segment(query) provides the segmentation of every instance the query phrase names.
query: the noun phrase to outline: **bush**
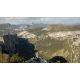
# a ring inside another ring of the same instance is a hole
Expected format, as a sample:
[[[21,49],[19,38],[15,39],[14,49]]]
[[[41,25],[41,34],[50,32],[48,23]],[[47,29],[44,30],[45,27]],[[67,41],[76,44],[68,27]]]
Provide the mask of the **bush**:
[[[24,58],[19,56],[17,53],[15,55],[14,53],[10,59],[10,62],[18,63],[19,62],[23,62]]]

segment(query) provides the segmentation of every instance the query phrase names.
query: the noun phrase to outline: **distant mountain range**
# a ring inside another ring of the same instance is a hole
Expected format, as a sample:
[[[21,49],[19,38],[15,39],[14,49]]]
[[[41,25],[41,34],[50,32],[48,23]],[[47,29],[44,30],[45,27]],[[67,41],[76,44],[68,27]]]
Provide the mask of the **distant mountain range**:
[[[48,30],[53,31],[71,31],[80,30],[80,25],[70,25],[58,24],[54,24],[56,25],[52,24],[50,25],[46,28],[44,29],[48,31]]]
[[[56,29],[56,31],[63,30],[76,30],[80,29],[80,24],[71,25],[59,24],[33,24],[35,23],[29,24],[22,24],[14,25],[16,24],[3,23],[4,24],[0,24],[0,29],[4,29],[15,28],[23,27],[23,28],[27,27],[25,28],[35,28],[46,27],[50,28],[55,31]]]

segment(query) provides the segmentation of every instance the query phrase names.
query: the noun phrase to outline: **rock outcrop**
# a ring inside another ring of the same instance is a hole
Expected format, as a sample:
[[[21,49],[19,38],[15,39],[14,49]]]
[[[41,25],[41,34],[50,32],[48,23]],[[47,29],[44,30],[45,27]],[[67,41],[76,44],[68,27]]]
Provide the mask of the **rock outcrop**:
[[[4,35],[3,38],[4,42],[2,43],[1,41],[0,48],[0,52],[6,53],[10,55],[10,56],[16,53],[19,53],[19,55],[25,57],[29,58],[34,56],[35,54],[35,48],[33,44],[31,43],[26,39],[18,37],[16,34],[6,34],[8,35]]]
[[[19,33],[18,32],[18,36],[22,37],[23,38],[36,38],[36,35],[33,34],[27,31],[23,31]]]
[[[18,44],[18,38],[16,34],[12,35],[14,34],[7,34],[9,35],[5,35],[3,36],[5,47],[5,48],[10,55],[14,53],[16,53],[17,49],[16,51],[16,48]]]
[[[26,39],[18,37],[16,34],[8,34],[3,36],[4,43],[3,43],[2,42],[0,43],[0,53],[5,53],[9,55],[12,56],[12,55],[17,53],[19,54],[19,56],[24,57],[26,60],[29,60],[27,61],[29,63],[33,62],[34,63],[36,62],[36,63],[41,63],[45,61],[38,56],[38,52],[36,52],[36,50],[35,50],[35,46]],[[26,61],[25,62],[26,62]]]

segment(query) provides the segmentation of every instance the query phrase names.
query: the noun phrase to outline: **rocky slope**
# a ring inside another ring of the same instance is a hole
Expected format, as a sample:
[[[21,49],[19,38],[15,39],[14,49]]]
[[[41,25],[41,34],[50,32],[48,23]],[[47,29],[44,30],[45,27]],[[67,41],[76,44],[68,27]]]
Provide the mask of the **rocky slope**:
[[[67,25],[60,24],[56,25],[50,25],[47,27],[40,28],[28,29],[22,30],[24,29],[20,30],[22,29],[16,31],[16,32],[18,35],[20,37],[28,39],[35,45],[36,49],[38,49],[39,53],[40,56],[45,59],[48,60],[55,56],[62,56],[68,60],[70,62],[80,62],[80,25]]]
[[[78,30],[73,31],[75,30],[73,30],[69,31],[71,30],[65,31],[66,30],[62,31],[52,31],[52,28],[51,30],[48,28],[43,28],[39,29],[29,30],[22,32],[21,31],[18,35],[22,34],[20,35],[23,36],[25,38],[33,38],[32,41],[35,40],[35,45],[38,50],[41,57],[47,60],[55,56],[62,56],[68,60],[70,62],[80,62],[80,31]]]

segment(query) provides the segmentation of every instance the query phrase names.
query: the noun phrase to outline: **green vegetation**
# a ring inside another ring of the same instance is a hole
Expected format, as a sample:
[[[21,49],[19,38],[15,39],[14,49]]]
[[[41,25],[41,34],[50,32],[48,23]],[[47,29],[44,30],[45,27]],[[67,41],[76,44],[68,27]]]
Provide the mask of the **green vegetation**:
[[[41,29],[43,28],[38,28],[34,29],[28,29],[28,31],[34,34],[39,35],[41,34]]]
[[[50,24],[48,28],[50,28],[50,32],[52,32],[55,31],[53,32],[58,31],[79,31],[80,29],[80,25],[69,25],[59,24],[55,24],[57,25],[52,24],[51,26]]]
[[[37,46],[39,51],[40,51],[40,56],[47,60],[51,58],[56,55],[59,56],[61,56],[66,57],[70,62],[69,58],[70,60],[70,56],[68,56],[72,53],[68,43],[67,44],[67,40],[61,40],[46,38],[48,39],[41,40],[37,42]]]
[[[16,53],[15,55],[14,53],[10,59],[10,62],[14,62],[18,63],[19,62],[23,62],[24,58],[20,56],[18,56],[20,55]]]
[[[18,55],[17,53],[12,55],[11,58],[8,54],[2,53],[0,53],[0,63],[6,63],[10,62],[11,63],[15,63],[24,62],[24,58]]]

